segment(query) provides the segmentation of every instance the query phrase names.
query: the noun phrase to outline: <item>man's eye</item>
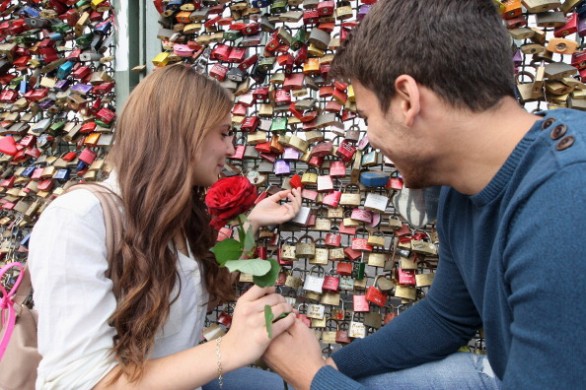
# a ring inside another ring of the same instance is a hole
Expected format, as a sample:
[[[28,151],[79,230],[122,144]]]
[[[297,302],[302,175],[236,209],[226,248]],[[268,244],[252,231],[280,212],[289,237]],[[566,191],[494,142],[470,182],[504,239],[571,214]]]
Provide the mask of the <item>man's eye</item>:
[[[368,119],[367,118],[363,118],[364,122],[365,125],[368,126]]]

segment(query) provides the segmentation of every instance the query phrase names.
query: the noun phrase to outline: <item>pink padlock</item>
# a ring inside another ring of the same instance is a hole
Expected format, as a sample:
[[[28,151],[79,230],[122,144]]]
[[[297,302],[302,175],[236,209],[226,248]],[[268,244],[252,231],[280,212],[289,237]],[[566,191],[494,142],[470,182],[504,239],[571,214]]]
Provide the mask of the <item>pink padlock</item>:
[[[372,212],[371,212],[367,210],[358,208],[354,208],[352,211],[351,215],[351,219],[365,223],[370,224],[372,221]]]
[[[353,311],[356,312],[369,312],[370,310],[369,304],[367,300],[365,295],[353,295]]]
[[[338,207],[341,198],[342,192],[338,190],[334,190],[334,191],[327,193],[323,198],[322,203],[329,207],[333,207],[334,208]]]

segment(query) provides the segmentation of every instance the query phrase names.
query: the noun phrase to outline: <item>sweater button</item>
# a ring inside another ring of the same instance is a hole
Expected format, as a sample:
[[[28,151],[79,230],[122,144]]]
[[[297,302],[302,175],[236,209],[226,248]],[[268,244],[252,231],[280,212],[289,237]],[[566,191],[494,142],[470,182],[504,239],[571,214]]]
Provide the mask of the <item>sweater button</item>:
[[[555,119],[553,118],[547,118],[542,124],[542,129],[546,129],[552,125],[554,123]]]
[[[552,130],[551,134],[551,138],[554,140],[556,140],[562,137],[566,134],[567,131],[567,127],[564,125],[562,124],[557,126]]]
[[[565,150],[573,145],[575,141],[575,138],[572,136],[568,136],[566,137],[561,139],[559,143],[557,144],[556,149],[559,151]]]

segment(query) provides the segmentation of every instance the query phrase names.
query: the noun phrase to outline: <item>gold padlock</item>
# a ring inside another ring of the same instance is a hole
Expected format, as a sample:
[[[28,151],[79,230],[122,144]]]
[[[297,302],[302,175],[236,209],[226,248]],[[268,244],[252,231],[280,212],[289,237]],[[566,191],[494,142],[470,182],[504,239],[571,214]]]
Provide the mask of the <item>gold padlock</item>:
[[[296,258],[314,258],[316,253],[315,241],[312,237],[308,235],[304,235],[298,239],[296,246]],[[301,240],[307,240],[304,242]]]
[[[308,142],[307,141],[300,138],[294,134],[290,136],[289,142],[290,146],[299,151],[303,153],[307,150],[308,146]]]
[[[387,257],[384,253],[376,252],[372,252],[368,254],[368,259],[367,263],[369,266],[380,267],[384,267]]]
[[[435,275],[434,273],[420,273],[422,274],[417,274],[415,275],[416,287],[424,287],[431,286]]]
[[[373,246],[380,247],[384,247],[385,243],[385,238],[383,234],[379,232],[374,232],[369,234],[367,241],[368,244]]]
[[[324,331],[323,333],[322,331],[321,341],[325,344],[336,344],[336,336],[337,332],[335,331]]]
[[[315,256],[309,260],[309,263],[312,264],[327,265],[329,261],[329,250],[326,248],[315,248]]]
[[[410,300],[415,300],[417,296],[417,293],[416,288],[408,286],[398,285],[395,287],[395,291],[394,296],[400,298]]]
[[[313,185],[317,184],[317,172],[312,168],[310,168],[304,172],[301,180],[302,184],[307,185]]]
[[[346,257],[345,256],[343,248],[332,248],[330,249],[329,250],[329,259],[333,260],[332,261],[342,260]]]
[[[322,296],[320,300],[320,303],[326,305],[337,306],[340,302],[340,293],[334,292],[325,292]]]

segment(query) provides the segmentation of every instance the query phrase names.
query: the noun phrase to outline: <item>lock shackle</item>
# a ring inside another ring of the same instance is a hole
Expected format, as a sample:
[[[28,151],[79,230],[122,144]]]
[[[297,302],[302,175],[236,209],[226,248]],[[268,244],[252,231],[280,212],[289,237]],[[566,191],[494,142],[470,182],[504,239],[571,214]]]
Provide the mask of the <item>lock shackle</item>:
[[[311,267],[309,271],[309,275],[313,275],[314,270],[317,268],[317,276],[320,276],[325,275],[325,269],[320,265],[315,265]]]

